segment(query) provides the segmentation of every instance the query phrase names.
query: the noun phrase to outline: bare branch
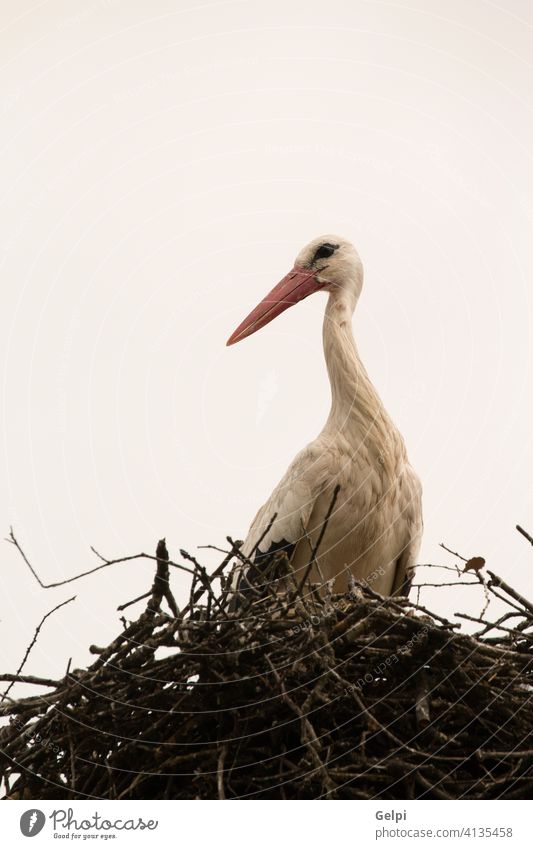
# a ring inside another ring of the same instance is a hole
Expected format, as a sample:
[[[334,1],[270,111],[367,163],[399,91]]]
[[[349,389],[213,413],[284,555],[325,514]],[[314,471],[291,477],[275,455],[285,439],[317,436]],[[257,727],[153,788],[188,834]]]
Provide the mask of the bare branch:
[[[515,590],[496,574],[489,570],[487,571],[491,579],[491,583],[496,585],[520,604],[531,614],[533,614],[533,605],[523,596]]]
[[[302,578],[297,588],[298,595],[300,594],[310,573],[312,568],[316,561],[316,556],[321,544],[336,502],[340,490],[340,486],[338,483],[334,490],[332,498],[327,512],[318,537],[315,545],[311,553],[309,561]]]
[[[158,543],[156,552],[157,564],[157,568],[151,592],[151,599],[148,605],[148,609],[155,611],[159,610],[163,597],[166,600],[175,618],[179,615],[179,611],[169,585],[169,557],[165,539],[161,539]]]
[[[462,555],[457,552],[454,551],[447,547],[444,543],[439,543],[440,547],[441,547],[449,553],[457,557],[462,560],[462,561],[467,562],[468,558],[463,557]]]
[[[15,546],[38,583],[44,589],[54,588],[65,585],[97,572],[110,566],[140,559],[145,559],[157,561],[157,556],[141,553],[134,555],[113,559],[108,559],[99,554],[92,546],[91,549],[103,562],[101,565],[82,572],[76,575],[64,580],[47,584],[43,582],[27,557],[15,536],[12,528],[10,528],[10,537],[5,540]],[[195,571],[187,567],[169,560],[168,565],[193,575]]]
[[[14,678],[0,698],[5,699],[16,682],[26,662],[31,651],[37,640],[42,627],[45,621],[55,612],[66,605],[75,600],[76,596],[75,596],[57,605],[47,613],[44,616],[41,620],[36,629],[33,637],[15,674]]]
[[[516,527],[516,531],[517,529],[521,535],[522,534],[526,540],[530,542],[531,545],[533,545],[533,537],[519,525],[517,523]]]
[[[59,687],[61,682],[57,680],[30,675],[23,675],[6,673],[2,673],[0,676],[0,681],[29,684],[33,685],[57,688]]]

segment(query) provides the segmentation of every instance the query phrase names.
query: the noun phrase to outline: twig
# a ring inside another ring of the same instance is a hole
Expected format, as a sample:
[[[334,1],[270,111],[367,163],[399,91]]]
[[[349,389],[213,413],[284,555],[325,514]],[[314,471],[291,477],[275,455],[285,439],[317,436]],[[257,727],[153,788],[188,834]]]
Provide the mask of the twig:
[[[260,544],[270,531],[278,514],[275,512],[269,522],[266,528],[259,538],[254,546],[250,559],[258,552]]]
[[[273,663],[267,654],[266,658],[269,666],[277,681],[281,696],[283,700],[300,720],[302,741],[305,746],[316,769],[322,774],[324,785],[327,790],[327,794],[331,795],[335,793],[335,785],[328,772],[327,765],[322,760],[320,756],[320,742],[313,726],[308,717],[290,696],[282,679]]]
[[[197,560],[194,556],[190,554],[184,549],[180,549],[181,556],[193,563],[196,570],[195,574],[198,576],[203,585],[203,589],[208,593],[209,606],[213,601],[220,610],[221,608],[221,604],[214,594],[211,584],[212,578],[210,579],[205,568]]]
[[[416,693],[415,712],[418,724],[420,728],[424,728],[429,724],[430,720],[429,693],[429,687],[425,670],[422,668],[419,674],[417,684]]]
[[[163,537],[158,543],[156,551],[157,567],[151,591],[151,599],[146,608],[155,612],[160,609],[162,599],[165,598],[174,616],[178,617],[179,611],[169,585],[169,557],[165,539]]]
[[[394,609],[404,615],[404,606],[421,612],[442,624],[445,628],[450,629],[461,628],[460,623],[454,623],[439,615],[430,610],[421,604],[415,603],[406,598],[398,597],[394,597],[386,598],[373,590],[366,584],[355,581],[356,585],[373,598],[378,601],[383,605],[389,605]]]
[[[217,778],[218,796],[221,801],[226,799],[224,788],[224,765],[225,759],[227,752],[227,744],[223,744],[221,747],[217,767]]]
[[[249,620],[225,614],[231,597],[223,566],[232,563],[233,551],[224,552],[225,561],[211,576],[192,558],[195,585],[192,608],[173,618],[160,610],[170,576],[166,544],[161,540],[156,553],[157,567],[150,594],[152,604],[109,645],[97,651],[98,659],[55,682],[18,673],[0,680],[54,687],[37,696],[5,697],[0,715],[10,721],[0,727],[0,778],[9,798],[216,799],[257,798],[315,799],[330,796],[349,799],[464,798],[528,798],[533,790],[533,751],[529,743],[533,719],[531,689],[533,654],[533,617],[523,598],[503,581],[490,580],[490,595],[506,602],[495,623],[480,617],[479,634],[456,633],[459,625],[405,599],[383,597],[364,582],[349,581],[350,592],[324,595],[316,586],[290,603],[298,587],[292,571],[276,583],[276,592],[251,598]]]
[[[89,570],[84,571],[67,579],[60,581],[46,584],[41,579],[25,554],[14,534],[12,528],[10,528],[10,537],[5,539],[15,546],[33,575],[41,587],[45,589],[54,588],[65,585],[97,572],[112,565],[142,559],[157,560],[157,556],[147,554],[143,552],[138,554],[109,560],[105,558],[92,547],[91,550],[104,562],[100,565]],[[169,560],[167,564],[193,575],[193,570],[183,565]]]
[[[465,586],[479,586],[479,581],[457,581],[455,582],[429,583],[424,582],[418,583],[414,583],[410,586],[413,588],[427,588],[425,587],[436,588],[458,586],[464,587]]]
[[[457,575],[458,574],[463,575],[464,573],[456,566],[450,566],[442,564],[423,563],[417,564],[413,567],[415,570],[424,569],[436,569],[450,571]]]
[[[530,542],[531,545],[533,545],[533,537],[519,525],[517,523],[516,528],[517,531],[525,537],[526,540]]]
[[[23,675],[8,673],[2,673],[0,676],[0,681],[3,681],[17,683],[24,683],[33,685],[57,688],[59,687],[61,682],[53,679],[43,678],[32,675]]]
[[[301,594],[304,585],[315,562],[316,556],[320,546],[332,513],[340,490],[340,485],[336,484],[330,504],[315,545],[311,553],[310,559],[303,576],[297,588],[297,595]]]
[[[501,578],[490,570],[486,570],[491,578],[491,582],[501,589],[522,605],[530,614],[533,614],[533,605],[519,593],[511,587]]]
[[[227,539],[230,544],[231,548],[221,564],[215,569],[210,578],[211,583],[222,575],[224,570],[229,564],[234,556],[238,554],[241,543],[239,540],[233,541],[229,536]],[[193,605],[199,601],[206,589],[203,586],[194,593],[189,603],[182,611],[182,620],[191,610]]]
[[[513,635],[517,634],[516,630],[507,628],[497,622],[491,623],[482,618],[456,612],[454,615],[459,618],[485,625],[484,629],[476,634],[477,638],[491,630],[497,629]]]
[[[462,560],[462,561],[467,562],[468,558],[463,557],[463,556],[447,547],[444,543],[439,543],[440,547],[441,547],[449,553],[457,557]]]
[[[117,607],[117,611],[122,611],[126,609],[139,601],[143,600],[151,595],[152,590],[146,592],[139,596],[127,602],[122,604]]]
[[[31,651],[37,640],[42,627],[45,621],[55,612],[64,606],[75,600],[76,596],[74,596],[67,600],[60,603],[43,616],[34,633],[33,637],[15,674],[14,678],[0,698],[5,699],[16,682],[26,662]]]

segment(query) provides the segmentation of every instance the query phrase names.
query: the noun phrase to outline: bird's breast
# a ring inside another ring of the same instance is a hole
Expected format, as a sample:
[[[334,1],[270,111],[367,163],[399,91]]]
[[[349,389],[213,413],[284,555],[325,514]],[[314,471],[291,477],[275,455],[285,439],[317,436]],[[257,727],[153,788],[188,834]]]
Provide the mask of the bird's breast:
[[[331,510],[317,555],[318,567],[312,572],[312,580],[322,582],[334,580],[335,591],[347,591],[350,574],[358,580],[371,582],[373,589],[383,594],[391,593],[396,564],[412,533],[409,520],[410,504],[415,493],[411,484],[412,472],[404,456],[399,456],[392,470],[383,462],[379,452],[362,445],[355,449],[348,443],[342,441],[327,447],[329,476],[315,502],[309,523],[307,534],[311,545],[316,545],[328,514]],[[298,546],[293,558],[293,565],[296,570],[305,567],[309,559],[309,546]],[[337,485],[339,487],[333,509],[331,507]]]

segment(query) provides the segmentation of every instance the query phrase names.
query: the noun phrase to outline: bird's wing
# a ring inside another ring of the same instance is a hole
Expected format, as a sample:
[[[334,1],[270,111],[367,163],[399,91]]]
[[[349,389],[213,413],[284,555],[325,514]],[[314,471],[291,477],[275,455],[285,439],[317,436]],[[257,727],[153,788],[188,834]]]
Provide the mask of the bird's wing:
[[[408,597],[415,569],[416,560],[420,547],[423,528],[421,496],[422,498],[422,489],[419,479],[410,466],[406,466],[403,479],[407,488],[407,502],[404,511],[404,516],[408,531],[407,535],[409,542],[398,559],[392,588],[391,595]]]
[[[315,441],[302,450],[295,458],[267,501],[258,511],[253,521],[241,550],[244,556],[255,564],[260,575],[260,561],[276,551],[285,551],[290,557],[299,541],[304,538],[311,514],[317,498],[324,488],[327,465],[324,460],[324,447]],[[237,570],[239,574],[234,578],[233,585],[238,587],[242,574],[246,575],[250,583],[255,583],[257,576],[245,568]]]

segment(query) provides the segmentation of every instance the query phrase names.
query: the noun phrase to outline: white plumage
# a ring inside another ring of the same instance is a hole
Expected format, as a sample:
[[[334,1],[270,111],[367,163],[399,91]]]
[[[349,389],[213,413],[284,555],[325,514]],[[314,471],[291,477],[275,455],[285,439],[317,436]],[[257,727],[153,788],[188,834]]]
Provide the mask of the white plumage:
[[[317,553],[318,569],[314,566],[309,577],[316,582],[334,581],[334,591],[346,591],[350,574],[359,581],[365,581],[377,592],[387,595],[407,592],[420,543],[422,528],[421,485],[409,463],[403,439],[387,413],[359,357],[352,332],[352,315],[362,288],[363,272],[359,256],[350,242],[336,236],[329,235],[315,239],[300,252],[293,269],[240,325],[227,342],[233,344],[265,325],[285,309],[318,290],[328,291],[323,328],[324,353],[330,380],[332,397],[330,414],[320,434],[297,455],[267,501],[254,518],[242,549],[244,555],[257,563],[252,572],[240,566],[235,571],[234,586],[243,585],[243,573],[252,584],[260,580],[260,554],[284,548],[290,556],[293,569],[302,576],[318,539],[337,487],[338,493]]]

